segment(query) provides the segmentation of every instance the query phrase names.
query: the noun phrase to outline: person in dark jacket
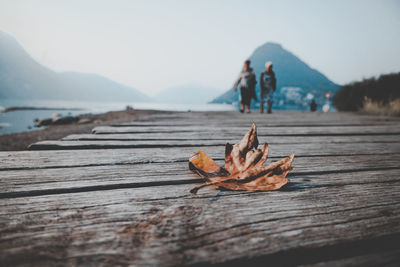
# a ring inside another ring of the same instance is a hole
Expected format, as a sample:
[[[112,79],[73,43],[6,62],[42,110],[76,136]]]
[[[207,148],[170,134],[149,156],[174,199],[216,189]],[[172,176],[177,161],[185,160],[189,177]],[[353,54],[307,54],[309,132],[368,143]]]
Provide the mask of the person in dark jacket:
[[[310,102],[310,110],[311,112],[315,112],[317,108],[317,104],[315,100],[312,100],[311,104]]]
[[[252,98],[256,99],[255,94],[256,77],[254,71],[250,66],[250,60],[245,60],[243,69],[240,73],[234,85],[234,91],[237,91],[237,86],[240,85],[241,98],[240,111],[240,112],[244,112],[244,108],[246,108],[246,113],[250,113],[250,104],[251,98]]]
[[[263,113],[264,109],[264,103],[267,102],[268,108],[268,113],[272,113],[273,95],[276,89],[276,79],[275,74],[272,69],[273,65],[272,66],[272,62],[268,61],[265,65],[266,68],[265,71],[260,74],[260,113]]]

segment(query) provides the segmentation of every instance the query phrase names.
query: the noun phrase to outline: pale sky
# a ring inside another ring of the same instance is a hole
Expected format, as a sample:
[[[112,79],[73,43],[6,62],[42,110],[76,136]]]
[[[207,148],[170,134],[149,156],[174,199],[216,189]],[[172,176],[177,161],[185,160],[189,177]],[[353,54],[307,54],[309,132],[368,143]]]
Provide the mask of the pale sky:
[[[344,0],[266,1],[200,0],[196,1],[148,0],[0,0],[0,30],[12,34],[38,62],[57,71],[76,71],[100,74],[116,81],[136,88],[150,95],[168,87],[194,82],[223,90],[230,89],[243,61],[259,46],[268,41],[277,42],[335,82],[341,84],[384,73],[400,71],[400,0]]]

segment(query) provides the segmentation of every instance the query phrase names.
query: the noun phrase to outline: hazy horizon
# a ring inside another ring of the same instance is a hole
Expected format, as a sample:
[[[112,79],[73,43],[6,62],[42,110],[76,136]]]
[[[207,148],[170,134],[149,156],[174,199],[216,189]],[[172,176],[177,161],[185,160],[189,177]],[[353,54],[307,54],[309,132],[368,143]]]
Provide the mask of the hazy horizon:
[[[391,0],[381,1],[274,1],[159,1],[46,1],[16,1],[0,0],[0,30],[14,36],[29,54],[40,63],[56,71],[75,71],[98,74],[132,87],[152,96],[164,89],[190,83],[215,88],[220,92],[231,87],[243,61],[259,46],[267,42],[278,43],[335,82],[340,84],[386,73],[400,71],[400,11],[400,1]]]

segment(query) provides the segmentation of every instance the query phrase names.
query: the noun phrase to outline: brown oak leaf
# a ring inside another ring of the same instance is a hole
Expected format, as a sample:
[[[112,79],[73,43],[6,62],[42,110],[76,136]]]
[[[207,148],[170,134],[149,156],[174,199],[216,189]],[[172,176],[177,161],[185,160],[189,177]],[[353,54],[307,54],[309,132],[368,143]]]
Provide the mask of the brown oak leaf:
[[[189,192],[196,193],[201,187],[212,186],[218,189],[253,191],[267,191],[276,190],[280,188],[288,182],[287,175],[292,169],[292,164],[294,157],[294,152],[289,156],[268,165],[264,166],[268,156],[268,144],[266,144],[260,149],[258,148],[259,142],[258,142],[256,125],[253,123],[251,128],[246,134],[240,142],[234,145],[227,143],[225,149],[225,166],[221,168],[215,161],[200,150],[189,158],[189,168],[205,180],[204,184],[195,187]]]

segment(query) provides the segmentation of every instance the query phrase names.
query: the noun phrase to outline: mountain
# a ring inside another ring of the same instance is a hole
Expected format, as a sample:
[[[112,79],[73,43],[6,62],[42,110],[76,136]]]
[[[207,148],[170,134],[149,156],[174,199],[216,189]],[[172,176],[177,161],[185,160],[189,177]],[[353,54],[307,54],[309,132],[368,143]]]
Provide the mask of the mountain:
[[[268,60],[273,62],[273,68],[277,78],[277,96],[281,91],[282,87],[300,88],[302,95],[312,94],[318,102],[323,100],[325,93],[331,92],[331,94],[337,90],[340,86],[329,80],[328,78],[318,71],[310,67],[296,56],[283,48],[280,44],[272,43],[265,43],[254,51],[249,58],[251,61],[251,67],[255,70],[257,78],[257,88],[256,86],[257,97],[259,97],[259,76],[261,72],[265,70],[265,64]],[[237,95],[231,89],[226,92],[212,101],[212,103],[231,103],[237,101]],[[242,66],[243,62],[238,62],[238,69]],[[236,78],[237,77],[232,77],[232,85]]]
[[[6,99],[67,100],[98,101],[148,101],[150,98],[135,89],[118,83],[99,75],[74,72],[57,72],[45,67],[34,60],[12,36],[0,31],[0,99]]]
[[[221,90],[213,88],[203,86],[198,84],[193,83],[189,83],[183,85],[172,87],[165,89],[156,95],[154,98],[157,102],[176,104],[205,104],[209,102],[219,94]]]

